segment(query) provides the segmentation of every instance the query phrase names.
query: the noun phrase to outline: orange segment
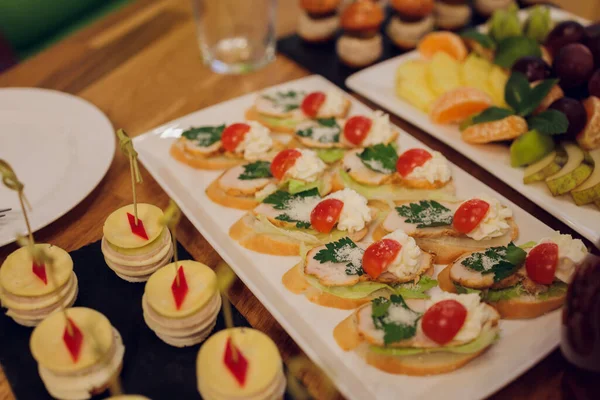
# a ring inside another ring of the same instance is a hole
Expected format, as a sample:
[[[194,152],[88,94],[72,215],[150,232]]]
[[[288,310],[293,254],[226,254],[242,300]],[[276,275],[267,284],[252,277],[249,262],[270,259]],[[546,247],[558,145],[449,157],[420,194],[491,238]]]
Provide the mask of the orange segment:
[[[466,46],[460,36],[454,33],[446,31],[439,32],[432,32],[424,36],[418,44],[418,50],[422,57],[429,60],[437,52],[444,52],[460,62],[467,57],[468,51]]]
[[[482,144],[497,141],[510,140],[518,137],[528,131],[528,126],[526,120],[519,116],[513,115],[500,120],[482,123],[470,126],[461,132],[461,134],[463,141],[474,144]]]
[[[557,83],[550,90],[544,99],[540,103],[538,107],[534,110],[533,114],[536,115],[548,109],[549,106],[555,101],[563,97],[564,97],[564,92]],[[534,87],[541,83],[543,81],[537,81],[533,82],[531,86]]]
[[[492,106],[493,102],[489,95],[479,89],[462,87],[447,92],[438,98],[432,105],[430,115],[433,122],[441,124],[454,123],[460,123],[472,115],[480,112]]]
[[[586,110],[588,118],[586,126],[577,136],[577,141],[581,147],[588,150],[592,150],[600,147],[600,98],[593,96],[591,96],[582,102]]]

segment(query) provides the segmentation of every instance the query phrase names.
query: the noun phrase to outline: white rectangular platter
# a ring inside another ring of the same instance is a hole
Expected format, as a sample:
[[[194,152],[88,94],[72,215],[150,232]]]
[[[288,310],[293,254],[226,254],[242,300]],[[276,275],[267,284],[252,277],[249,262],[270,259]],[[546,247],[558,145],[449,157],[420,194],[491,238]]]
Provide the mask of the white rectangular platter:
[[[346,85],[351,89],[396,115],[417,126],[436,138],[442,141],[480,165],[538,205],[546,210],[588,239],[600,249],[600,211],[593,205],[578,207],[568,195],[553,197],[544,182],[527,185],[522,182],[523,169],[510,167],[509,147],[501,144],[472,145],[462,141],[458,127],[451,125],[439,125],[432,122],[427,114],[395,95],[394,84],[396,68],[408,60],[420,58],[416,50],[364,69],[346,79]],[[553,20],[575,19],[581,22],[586,21],[563,11],[553,8],[552,13]]]
[[[226,208],[211,202],[205,194],[205,188],[221,173],[196,170],[177,162],[169,156],[169,146],[182,131],[192,126],[231,123],[243,120],[245,110],[253,104],[256,94],[250,94],[196,112],[166,124],[134,139],[141,160],[151,174],[162,187],[179,205],[187,217],[222,257],[310,358],[328,374],[342,393],[349,399],[422,399],[437,398],[466,400],[486,397],[511,381],[549,353],[559,343],[560,315],[559,310],[531,321],[501,321],[502,335],[500,340],[486,353],[462,369],[448,374],[425,377],[413,377],[388,374],[369,366],[354,353],[341,351],[332,336],[333,328],[351,312],[322,307],[309,302],[305,297],[288,292],[281,283],[282,275],[301,258],[263,255],[244,249],[228,237],[228,229],[245,212]],[[551,229],[459,168],[452,166],[459,198],[486,192],[511,206],[521,230],[519,242],[539,239],[552,233]],[[303,91],[326,90],[335,86],[320,76],[311,76],[279,86]],[[406,133],[401,131],[399,142],[402,149],[424,146]],[[370,109],[353,99],[351,114],[370,114]]]

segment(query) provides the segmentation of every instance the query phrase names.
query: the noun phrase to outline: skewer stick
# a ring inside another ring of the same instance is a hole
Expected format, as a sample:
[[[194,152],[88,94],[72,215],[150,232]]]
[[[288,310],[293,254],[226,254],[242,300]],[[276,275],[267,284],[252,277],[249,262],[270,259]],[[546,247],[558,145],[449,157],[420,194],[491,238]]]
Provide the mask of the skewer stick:
[[[26,197],[24,193],[24,184],[18,180],[14,171],[10,165],[4,160],[0,158],[0,173],[2,176],[2,181],[6,187],[17,192],[22,211],[26,225],[29,238],[32,243],[33,239],[32,231],[27,213],[27,209],[31,210],[31,206]]]
[[[178,256],[176,234],[176,228],[181,218],[181,212],[179,208],[175,202],[171,199],[168,207],[164,210],[164,215],[160,222],[166,227],[170,230],[173,247],[173,254],[175,274],[177,286],[180,286],[180,281],[177,264],[178,262]]]
[[[136,187],[136,183],[140,183],[144,182],[140,173],[137,158],[138,154],[135,150],[131,139],[123,129],[119,129],[116,133],[121,151],[128,157],[130,165],[131,182],[132,186],[132,192],[134,211],[135,224],[138,224],[137,200]]]
[[[232,310],[228,295],[228,291],[237,277],[228,265],[222,260],[217,266],[215,271],[217,276],[217,282],[222,298],[222,307],[225,323],[227,329],[232,329],[234,326]],[[237,363],[238,359],[238,353],[237,348],[235,345],[233,334],[231,334],[230,339],[232,344],[231,348],[233,361]]]

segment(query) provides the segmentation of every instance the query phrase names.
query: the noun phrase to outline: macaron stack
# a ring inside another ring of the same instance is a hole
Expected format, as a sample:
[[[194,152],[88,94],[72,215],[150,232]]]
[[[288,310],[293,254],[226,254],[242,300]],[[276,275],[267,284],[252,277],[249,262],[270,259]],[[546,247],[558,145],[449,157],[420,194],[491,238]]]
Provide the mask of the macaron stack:
[[[7,315],[14,319],[18,324],[32,327],[38,324],[49,315],[63,307],[71,307],[77,298],[78,290],[78,281],[73,269],[73,262],[69,254],[61,248],[48,244],[35,244],[36,247],[43,248],[49,256],[53,258],[54,262],[52,266],[39,266],[35,264],[29,251],[26,247],[20,248],[8,256],[0,269],[0,302],[2,306],[8,309]],[[53,275],[49,276],[52,271]]]
[[[165,266],[154,273],[147,282],[142,300],[143,316],[148,327],[154,331],[158,337],[166,343],[176,347],[192,346],[205,340],[214,328],[221,306],[221,297],[217,289],[217,283],[216,276],[212,269],[201,263],[193,261],[180,261]],[[180,290],[176,290],[177,283],[175,272],[175,264],[177,267]]]
[[[466,25],[470,20],[472,12],[468,0],[437,0],[435,4],[434,15],[435,13],[435,21],[438,28],[449,30],[458,30]]]
[[[209,338],[201,347],[197,360],[197,375],[199,392],[203,398],[212,400],[217,399],[223,400],[244,399],[282,399],[285,390],[286,382],[283,370],[281,357],[275,344],[268,336],[261,332],[250,328],[234,328],[220,331]],[[231,348],[232,343],[235,348]]]
[[[423,36],[434,29],[434,20],[433,16],[434,4],[434,0],[392,0],[390,3],[394,13],[386,29],[387,34],[394,43],[399,47],[403,49],[410,49],[415,47]]]
[[[75,400],[88,399],[93,395],[102,393],[107,389],[111,381],[120,373],[125,349],[120,335],[104,315],[94,310],[87,308],[76,307],[66,310],[68,317],[71,322],[72,338],[78,338],[68,342],[63,338],[67,333],[67,322],[63,313],[55,313],[40,323],[34,330],[31,336],[30,343],[31,352],[38,365],[39,374],[48,391],[54,398]]]
[[[300,6],[301,10],[298,22],[297,34],[307,42],[323,42],[333,38],[339,26],[339,22],[338,7],[341,0],[300,0]]]
[[[138,225],[135,225],[133,205],[127,205],[113,212],[106,220],[103,229],[104,235],[101,246],[107,265],[121,278],[130,282],[144,282],[158,269],[170,262],[173,252],[173,246],[170,233],[160,221],[163,216],[162,210],[154,205],[139,203],[137,207],[138,211]]]
[[[342,62],[347,65],[354,68],[366,66],[376,61],[381,57],[383,50],[383,39],[379,31],[384,19],[384,13],[381,6],[369,0],[358,0],[346,8],[343,12],[340,20],[344,33],[338,40],[336,44],[336,51]]]

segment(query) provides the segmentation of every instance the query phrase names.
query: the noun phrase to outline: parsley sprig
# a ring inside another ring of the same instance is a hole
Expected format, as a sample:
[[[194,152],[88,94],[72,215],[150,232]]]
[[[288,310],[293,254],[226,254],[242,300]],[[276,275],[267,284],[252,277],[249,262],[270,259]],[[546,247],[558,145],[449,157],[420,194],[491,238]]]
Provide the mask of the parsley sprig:
[[[271,204],[276,210],[287,210],[290,208],[290,204],[300,198],[306,198],[313,197],[320,199],[318,188],[314,188],[309,190],[293,194],[279,190],[271,194],[264,199],[262,203]],[[310,228],[311,225],[309,221],[300,221],[291,217],[287,214],[283,213],[274,218],[278,220],[287,222],[296,223],[296,227],[305,229]]]
[[[515,245],[511,242],[508,246],[492,247],[480,252],[473,253],[461,262],[464,266],[475,271],[481,272],[482,275],[494,273],[494,282],[498,282],[513,274],[524,262],[527,254],[526,251]]]
[[[347,275],[356,275],[361,276],[365,273],[362,267],[362,256],[360,265],[355,265],[347,254],[344,253],[345,248],[356,249],[362,253],[365,252],[354,243],[349,237],[345,237],[335,242],[327,243],[325,249],[321,249],[313,258],[323,264],[328,262],[339,263],[346,263],[346,269],[345,271]]]
[[[417,203],[412,203],[395,208],[400,216],[405,217],[405,222],[413,224],[417,224],[417,228],[422,228],[444,226],[451,225],[453,220],[453,215],[452,211],[436,201],[430,200],[422,200]]]
[[[364,165],[374,171],[387,174],[392,173],[396,170],[396,164],[398,157],[395,147],[391,144],[378,144],[373,146],[365,148],[358,156],[362,161]]]
[[[203,147],[207,147],[213,144],[221,139],[222,132],[225,128],[225,124],[217,126],[213,126],[193,127],[187,130],[182,133],[182,137],[195,142],[199,146]]]
[[[268,178],[272,177],[270,169],[270,162],[266,161],[258,161],[243,165],[244,172],[238,176],[238,179],[243,180],[252,180],[262,178]]]
[[[382,297],[377,298],[372,301],[372,316],[373,322],[376,328],[384,331],[384,344],[386,345],[413,337],[416,333],[418,320],[421,318],[422,314],[414,311],[408,307],[401,295],[392,295],[389,299]],[[396,307],[401,307],[414,319],[410,323],[395,321],[390,318],[390,309]]]
[[[329,128],[325,134],[318,135],[318,141],[321,143],[335,143],[339,142],[340,135],[341,129],[337,122],[335,118],[324,118],[320,119],[316,119],[315,121],[318,126],[310,126],[304,129],[300,129],[296,131],[296,135],[302,137],[313,138],[316,130],[325,128]]]

